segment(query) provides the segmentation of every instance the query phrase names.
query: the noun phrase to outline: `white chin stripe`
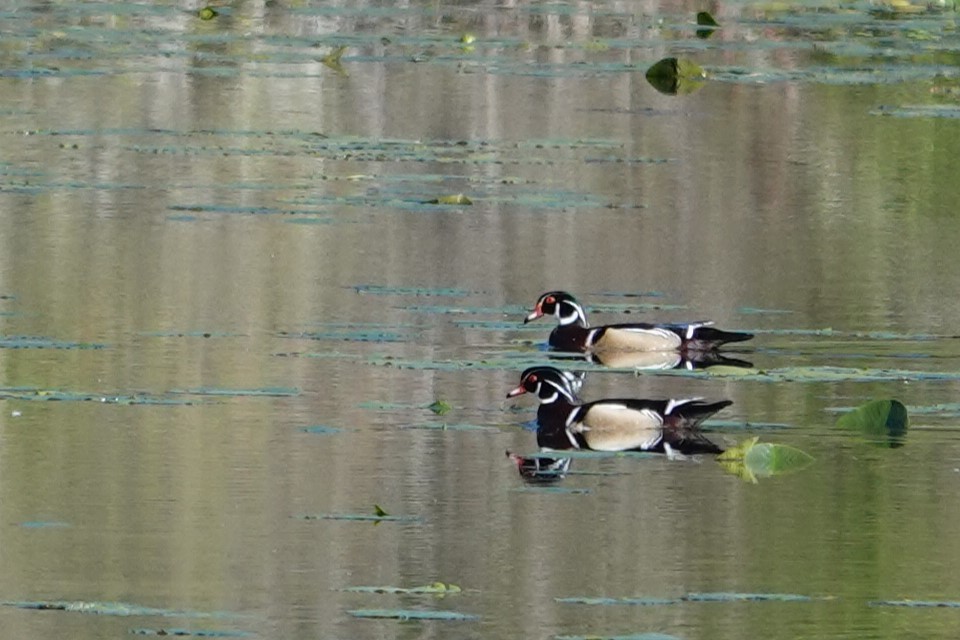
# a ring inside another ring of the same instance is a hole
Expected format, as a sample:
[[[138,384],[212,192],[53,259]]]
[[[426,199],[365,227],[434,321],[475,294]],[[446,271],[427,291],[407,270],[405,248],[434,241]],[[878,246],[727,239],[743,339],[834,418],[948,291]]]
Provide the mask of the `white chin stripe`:
[[[710,326],[715,323],[712,321],[701,321],[693,323],[687,325],[685,333],[685,339],[690,340],[694,338],[695,331],[700,328]]]
[[[671,415],[672,411],[677,408],[693,402],[699,401],[703,399],[702,397],[693,397],[695,398],[675,399],[670,399],[664,411],[664,415]]]
[[[559,395],[563,395],[569,402],[573,403],[574,399],[571,394],[569,390],[561,385],[559,385],[550,380],[546,380],[545,382],[554,388],[555,392],[549,401],[544,400],[543,402],[553,402],[558,399]]]
[[[568,301],[557,305],[555,314],[561,325],[567,325],[577,323],[582,323],[586,327],[586,315],[582,307],[577,303]],[[568,315],[561,315],[561,306],[569,306],[572,310]]]

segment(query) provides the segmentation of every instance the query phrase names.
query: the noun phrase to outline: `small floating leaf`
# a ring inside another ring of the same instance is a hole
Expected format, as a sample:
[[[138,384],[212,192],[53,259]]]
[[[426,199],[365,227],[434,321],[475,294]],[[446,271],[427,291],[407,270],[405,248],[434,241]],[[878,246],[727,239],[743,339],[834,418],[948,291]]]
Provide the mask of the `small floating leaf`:
[[[720,26],[719,24],[709,12],[705,11],[701,11],[696,14],[696,21],[697,25],[702,26],[709,26],[716,27]]]
[[[380,505],[376,504],[374,506],[374,511],[376,515],[377,516],[381,518],[385,517],[389,515]]]
[[[726,592],[708,592],[706,593],[690,593],[682,597],[683,600],[691,602],[725,602],[758,601],[799,602],[809,602],[815,599],[806,595],[791,594],[769,593],[748,593]]]
[[[933,601],[911,600],[904,600],[892,601],[888,600],[884,601],[872,601],[867,604],[870,606],[908,607],[925,608],[960,608],[960,602],[954,601]]]
[[[461,588],[454,584],[446,584],[442,582],[436,582],[431,584],[417,587],[407,588],[388,586],[359,586],[342,588],[340,591],[383,594],[440,595],[458,594],[462,592]]]
[[[340,429],[340,428],[322,425],[316,425],[312,426],[306,427],[302,430],[305,432],[315,434],[333,434],[342,432],[344,430]]]
[[[49,528],[69,528],[71,525],[65,522],[57,521],[27,521],[19,523],[20,527],[32,529]]]
[[[718,455],[716,459],[725,470],[749,482],[756,483],[758,477],[768,477],[799,470],[811,464],[814,460],[810,455],[799,449],[787,445],[759,442],[759,437],[752,437]]]
[[[479,620],[481,616],[453,611],[434,611],[391,609],[360,609],[347,611],[349,615],[359,618],[394,619],[405,621],[411,620],[469,621]]]
[[[136,629],[131,629],[130,633],[135,635],[156,636],[192,637],[213,638],[226,638],[249,637],[253,635],[252,633],[243,631],[209,630],[203,630],[179,628],[161,628],[157,629],[141,628]]]
[[[406,516],[367,514],[303,514],[295,516],[297,519],[306,520],[333,520],[354,521],[375,522],[373,523],[386,522],[415,523],[421,521],[421,518],[417,516]]]
[[[850,412],[839,417],[836,424],[840,428],[857,430],[864,434],[873,442],[886,445],[892,448],[902,446],[908,427],[908,415],[906,407],[899,401],[894,399],[887,400],[875,400],[864,404]]]
[[[208,21],[214,18],[219,15],[219,12],[209,6],[206,6],[199,10],[198,15],[201,20]]]
[[[170,391],[170,393],[176,394],[209,396],[242,397],[290,397],[299,395],[299,390],[295,388],[277,387],[267,387],[256,389],[232,389],[210,388],[176,389]]]
[[[663,58],[650,67],[646,73],[646,79],[653,87],[662,93],[673,95],[680,93],[689,93],[699,88],[701,81],[706,75],[703,69],[688,59]]]
[[[450,411],[454,408],[444,400],[438,399],[428,406],[428,409],[437,415],[444,415]]]
[[[321,63],[338,73],[340,75],[346,77],[350,75],[347,72],[342,66],[341,61],[342,56],[346,50],[348,46],[340,46],[333,50],[321,59]]]
[[[74,612],[101,615],[124,616],[150,616],[200,618],[217,618],[236,617],[237,614],[221,612],[201,612],[156,608],[121,602],[73,601],[1,601],[0,605],[34,610]]]
[[[425,202],[428,204],[453,205],[472,205],[473,203],[471,199],[461,193],[452,195],[442,196]]]

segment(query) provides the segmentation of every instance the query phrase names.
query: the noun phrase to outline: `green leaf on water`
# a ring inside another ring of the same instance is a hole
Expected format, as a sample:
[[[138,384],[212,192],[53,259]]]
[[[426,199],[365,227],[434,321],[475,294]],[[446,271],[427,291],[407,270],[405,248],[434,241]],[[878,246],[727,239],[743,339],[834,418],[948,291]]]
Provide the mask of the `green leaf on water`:
[[[342,514],[332,513],[322,513],[320,514],[301,514],[293,517],[298,519],[310,521],[315,520],[335,520],[379,523],[384,522],[413,523],[421,522],[421,517],[415,516],[379,515],[375,513]]]
[[[201,20],[208,21],[214,19],[220,13],[208,5],[199,10],[198,15]]]
[[[376,504],[374,506],[374,511],[377,517],[385,517],[389,515],[380,505]]]
[[[934,601],[912,600],[899,600],[893,601],[889,600],[883,601],[870,601],[867,606],[909,607],[916,608],[960,608],[960,602],[954,601]]]
[[[147,607],[136,604],[121,602],[77,601],[1,601],[0,605],[25,609],[48,611],[57,611],[116,616],[146,616],[192,618],[230,618],[239,615],[223,612],[206,612],[166,609]]]
[[[437,198],[426,201],[427,204],[454,205],[472,205],[473,203],[471,199],[460,192],[460,194],[441,196]]]
[[[859,431],[866,436],[869,441],[892,448],[902,446],[908,427],[909,420],[906,407],[899,401],[894,399],[871,401],[839,417],[835,425],[841,428]]]
[[[452,611],[407,610],[400,609],[359,609],[347,611],[349,615],[359,618],[388,619],[395,619],[403,621],[414,620],[464,621],[472,621],[479,620],[481,616]]]
[[[709,12],[705,11],[701,11],[696,14],[696,21],[697,25],[702,26],[709,26],[716,27],[720,26],[719,24]]]
[[[758,477],[769,477],[799,470],[809,465],[814,461],[813,457],[799,449],[787,445],[771,443],[759,443],[759,437],[752,437],[718,455],[716,460],[726,471],[748,482],[756,483]]]
[[[314,434],[333,434],[342,432],[343,430],[340,428],[324,425],[314,425],[303,428],[303,432]]]
[[[429,405],[428,409],[437,415],[444,415],[450,411],[454,408],[448,403],[442,399],[438,399]]]
[[[130,633],[134,635],[155,636],[196,637],[207,638],[238,638],[249,637],[254,634],[244,631],[214,630],[175,628],[139,628],[131,629]]]
[[[689,593],[683,597],[683,600],[691,602],[732,602],[755,601],[796,602],[809,602],[815,599],[809,596],[796,594],[782,593],[749,593],[727,592],[708,592],[706,593]]]
[[[348,77],[349,75],[342,65],[341,60],[342,56],[346,50],[348,46],[339,46],[333,50],[321,59],[321,63],[336,72],[341,76]]]
[[[437,595],[442,596],[461,593],[462,589],[458,586],[454,584],[446,584],[442,582],[435,582],[431,584],[409,588],[396,587],[392,586],[358,586],[339,589],[340,591],[366,593],[387,594]]]
[[[646,73],[646,79],[653,87],[662,93],[673,95],[680,93],[685,94],[697,90],[706,76],[705,71],[695,63],[685,58],[671,58],[663,58],[650,67]]]

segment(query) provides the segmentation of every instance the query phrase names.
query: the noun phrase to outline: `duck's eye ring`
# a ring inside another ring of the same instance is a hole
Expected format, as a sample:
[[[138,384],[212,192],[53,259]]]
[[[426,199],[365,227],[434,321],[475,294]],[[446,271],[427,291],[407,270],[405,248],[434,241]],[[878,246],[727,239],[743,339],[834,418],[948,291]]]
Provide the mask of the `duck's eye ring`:
[[[548,297],[544,299],[544,303],[547,304],[552,304],[556,302],[556,299],[552,296],[548,296]]]
[[[530,374],[527,378],[529,382],[534,383],[538,382],[538,378],[536,374]]]

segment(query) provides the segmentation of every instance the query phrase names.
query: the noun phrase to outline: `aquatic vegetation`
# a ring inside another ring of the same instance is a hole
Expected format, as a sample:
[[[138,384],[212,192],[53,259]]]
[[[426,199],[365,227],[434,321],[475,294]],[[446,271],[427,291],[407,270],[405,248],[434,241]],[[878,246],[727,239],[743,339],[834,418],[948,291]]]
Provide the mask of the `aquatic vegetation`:
[[[893,399],[870,401],[853,410],[841,415],[835,423],[838,428],[855,431],[865,436],[868,441],[878,444],[891,447],[903,446],[909,424],[909,419],[907,409],[900,401]]]
[[[345,587],[337,590],[348,592],[383,594],[426,595],[438,596],[457,595],[462,593],[462,588],[454,584],[449,584],[441,582],[435,582],[430,584],[416,587],[406,588],[390,586],[363,586]]]
[[[315,425],[303,428],[303,432],[314,434],[328,435],[332,434],[341,433],[343,429],[336,427],[321,425]]]
[[[444,415],[452,410],[453,408],[450,404],[445,401],[441,399],[438,399],[426,407],[433,413],[440,416]]]
[[[397,609],[357,609],[346,611],[349,615],[359,618],[388,619],[394,619],[402,621],[430,620],[435,621],[474,621],[479,620],[481,616],[452,611]]]
[[[149,616],[191,618],[228,618],[241,616],[237,614],[222,612],[201,612],[148,607],[136,604],[121,602],[78,601],[1,601],[0,605],[25,609],[49,611],[59,611],[112,616]]]
[[[226,638],[241,638],[250,637],[255,634],[243,631],[227,630],[194,629],[178,628],[169,628],[138,628],[129,630],[131,634],[136,635],[174,637]]]
[[[797,448],[782,444],[759,442],[759,437],[752,437],[718,455],[715,460],[727,471],[748,482],[755,483],[761,478],[770,477],[800,470],[815,462],[813,457]]]
[[[704,69],[689,59],[669,57],[662,59],[654,64],[647,70],[645,75],[648,82],[659,91],[666,94],[690,93],[698,89],[707,75]]]

